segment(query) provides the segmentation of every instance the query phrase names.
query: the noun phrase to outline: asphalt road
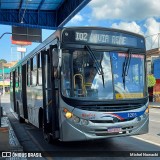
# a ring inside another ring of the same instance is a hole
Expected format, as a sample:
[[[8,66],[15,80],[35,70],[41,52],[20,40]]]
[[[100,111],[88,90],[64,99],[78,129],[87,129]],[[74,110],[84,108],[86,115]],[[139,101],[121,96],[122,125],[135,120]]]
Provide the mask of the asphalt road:
[[[160,158],[160,108],[150,108],[150,116],[149,133],[144,135],[135,136],[129,137],[123,137],[111,138],[104,140],[81,142],[62,142],[54,144],[47,144],[43,139],[42,129],[38,129],[33,126],[29,124],[20,124],[10,111],[10,104],[9,97],[10,96],[6,95],[2,97],[2,105],[8,116],[17,137],[25,152],[37,152],[42,151],[46,157],[41,159],[66,159],[77,159],[75,160],[83,159],[87,160],[96,159],[94,160],[100,159],[111,160],[109,159],[115,160],[119,159],[120,160],[138,160],[142,159],[147,160],[159,160]],[[148,152],[153,154],[158,152],[159,157],[142,157],[141,154],[147,154]],[[138,153],[137,156],[132,156],[131,157],[132,153]]]

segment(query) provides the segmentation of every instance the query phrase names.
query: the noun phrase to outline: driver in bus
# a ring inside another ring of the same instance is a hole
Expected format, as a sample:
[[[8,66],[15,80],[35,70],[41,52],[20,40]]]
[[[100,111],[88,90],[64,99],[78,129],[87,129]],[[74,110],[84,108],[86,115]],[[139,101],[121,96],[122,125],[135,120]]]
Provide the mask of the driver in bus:
[[[87,94],[87,96],[92,97],[92,96],[96,96],[97,92],[97,90],[93,89],[92,86],[94,80],[97,72],[96,71],[95,67],[94,66],[90,66],[85,69],[88,70],[85,75],[85,86]]]
[[[89,68],[87,67],[86,69],[90,71],[86,72],[85,79],[85,84],[89,86],[90,84],[90,88],[92,84],[96,74],[96,71],[94,66],[89,66]]]

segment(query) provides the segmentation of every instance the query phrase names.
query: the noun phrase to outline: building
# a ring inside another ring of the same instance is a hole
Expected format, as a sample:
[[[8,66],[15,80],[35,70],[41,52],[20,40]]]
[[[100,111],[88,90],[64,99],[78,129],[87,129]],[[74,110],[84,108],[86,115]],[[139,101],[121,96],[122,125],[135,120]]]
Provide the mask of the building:
[[[11,91],[10,90],[10,68],[16,64],[17,62],[18,61],[15,61],[7,63],[3,63],[1,64],[0,73],[0,92],[1,94],[7,92]]]
[[[149,92],[149,95],[153,97],[153,99],[152,97],[153,101],[160,102],[160,48],[157,48],[149,50],[147,52],[147,74],[153,74],[156,80],[156,83],[151,92]]]

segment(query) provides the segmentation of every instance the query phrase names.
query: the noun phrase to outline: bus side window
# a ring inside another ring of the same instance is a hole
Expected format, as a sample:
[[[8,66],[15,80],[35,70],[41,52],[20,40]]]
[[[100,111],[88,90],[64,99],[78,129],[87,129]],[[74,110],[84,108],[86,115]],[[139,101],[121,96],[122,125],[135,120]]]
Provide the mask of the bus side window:
[[[35,55],[31,60],[31,85],[35,86],[36,84],[37,86],[37,58]]]
[[[39,53],[37,57],[37,65],[38,71],[37,75],[38,73],[38,77],[37,81],[38,85],[42,85],[42,68],[41,57],[41,53]]]
[[[16,87],[19,87],[19,66],[16,70]]]
[[[10,86],[12,89],[13,85],[13,74],[14,73],[10,72]]]
[[[27,86],[30,86],[30,60],[28,60],[27,63]]]
[[[20,65],[18,68],[18,85],[21,86],[21,80],[22,82],[21,78],[22,68]]]

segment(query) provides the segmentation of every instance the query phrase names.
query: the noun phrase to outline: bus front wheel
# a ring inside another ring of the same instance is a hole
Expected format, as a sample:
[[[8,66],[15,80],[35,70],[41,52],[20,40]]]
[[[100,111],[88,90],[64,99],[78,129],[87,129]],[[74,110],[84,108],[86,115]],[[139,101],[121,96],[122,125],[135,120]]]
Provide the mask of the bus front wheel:
[[[54,143],[53,142],[53,138],[51,134],[49,133],[47,133],[43,132],[43,136],[45,141],[50,144]]]
[[[49,126],[47,126],[45,127],[43,122],[43,135],[44,139],[46,142],[51,144],[52,142],[53,144],[53,139],[52,135],[48,130],[47,132],[47,128],[49,128]]]

